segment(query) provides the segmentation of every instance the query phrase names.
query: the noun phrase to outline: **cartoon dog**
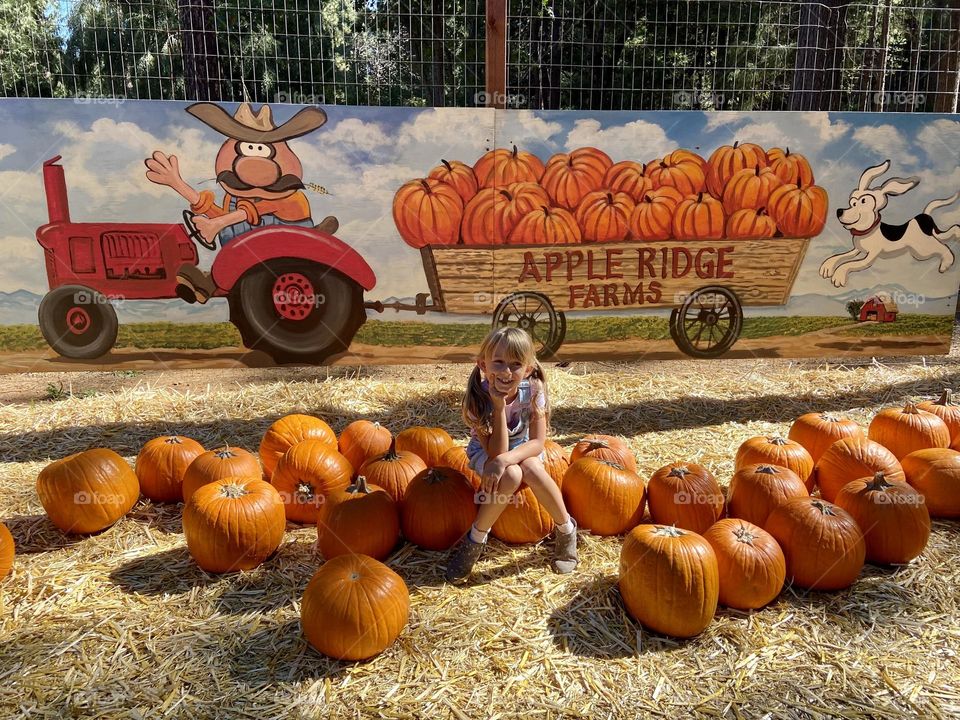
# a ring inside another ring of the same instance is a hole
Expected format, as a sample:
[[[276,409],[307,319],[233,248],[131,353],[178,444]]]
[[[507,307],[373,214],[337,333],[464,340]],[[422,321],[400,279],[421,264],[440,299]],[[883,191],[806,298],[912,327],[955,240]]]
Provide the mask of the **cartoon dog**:
[[[831,279],[835,287],[845,286],[849,274],[871,267],[880,258],[895,257],[909,252],[917,261],[939,256],[939,272],[943,274],[953,263],[956,257],[944,242],[960,239],[960,225],[954,225],[942,231],[930,215],[936,209],[950,205],[960,199],[960,192],[947,199],[931,200],[922,212],[904,224],[894,225],[882,222],[880,212],[886,207],[888,196],[902,195],[920,183],[917,177],[888,179],[879,188],[871,188],[870,184],[889,169],[890,159],[881,164],[864,170],[857,189],[851,193],[849,207],[836,209],[840,224],[852,234],[854,249],[831,256],[821,264],[820,277]]]

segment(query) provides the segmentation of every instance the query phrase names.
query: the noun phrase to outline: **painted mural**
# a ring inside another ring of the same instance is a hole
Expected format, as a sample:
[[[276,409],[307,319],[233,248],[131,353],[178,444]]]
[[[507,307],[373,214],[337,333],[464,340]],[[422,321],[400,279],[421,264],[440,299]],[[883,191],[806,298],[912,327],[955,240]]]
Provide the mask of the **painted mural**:
[[[960,123],[949,115],[844,113],[554,112],[156,102],[76,103],[69,100],[0,100],[0,205],[7,262],[0,265],[0,371],[346,363],[469,362],[490,325],[516,325],[532,333],[542,358],[556,360],[935,354],[949,351],[960,271],[954,257],[960,234]]]

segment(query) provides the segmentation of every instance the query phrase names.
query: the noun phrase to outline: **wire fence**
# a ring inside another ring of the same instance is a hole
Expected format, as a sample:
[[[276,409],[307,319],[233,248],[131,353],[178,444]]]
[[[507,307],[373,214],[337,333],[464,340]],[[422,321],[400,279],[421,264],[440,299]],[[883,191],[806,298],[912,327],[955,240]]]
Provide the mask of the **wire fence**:
[[[503,27],[488,24],[488,4],[480,0],[358,0],[160,0],[154,3],[125,0],[0,0],[0,78],[3,96],[168,99],[415,106],[481,106],[497,100],[507,107],[549,109],[642,110],[663,109],[956,111],[960,85],[960,0],[903,3],[886,0],[859,3],[699,0],[639,1],[509,0]],[[491,51],[505,56],[504,78],[491,77],[486,60]],[[489,88],[503,88],[504,98],[491,98]]]

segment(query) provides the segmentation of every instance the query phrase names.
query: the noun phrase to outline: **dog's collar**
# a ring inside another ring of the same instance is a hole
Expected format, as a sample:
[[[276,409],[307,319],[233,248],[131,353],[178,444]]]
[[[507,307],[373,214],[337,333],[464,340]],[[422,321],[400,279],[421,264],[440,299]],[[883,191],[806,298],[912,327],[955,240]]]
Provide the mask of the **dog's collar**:
[[[879,217],[878,217],[874,224],[867,229],[862,231],[854,229],[848,229],[852,236],[863,236],[871,233],[877,228],[881,221]]]

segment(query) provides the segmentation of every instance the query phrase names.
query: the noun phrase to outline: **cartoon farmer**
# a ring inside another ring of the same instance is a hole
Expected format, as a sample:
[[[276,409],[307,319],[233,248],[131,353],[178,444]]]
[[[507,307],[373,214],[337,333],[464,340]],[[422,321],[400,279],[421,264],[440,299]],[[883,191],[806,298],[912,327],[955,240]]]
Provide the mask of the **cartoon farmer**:
[[[213,250],[218,236],[222,247],[244,233],[267,225],[280,224],[313,227],[309,203],[303,189],[301,162],[285,141],[306,134],[322,126],[328,120],[323,110],[313,107],[303,109],[279,127],[274,124],[269,106],[265,104],[255,113],[249,103],[241,103],[232,117],[223,108],[211,103],[197,103],[185,108],[188,112],[227,138],[218,152],[215,163],[216,179],[226,194],[218,206],[212,190],[197,191],[181,178],[177,157],[157,151],[145,160],[147,180],[172,188],[190,204],[194,224],[205,246]],[[204,303],[218,289],[210,274],[191,264],[183,264],[177,272],[177,295],[186,301]],[[329,216],[315,227],[322,231],[333,234],[339,225],[335,217]]]

